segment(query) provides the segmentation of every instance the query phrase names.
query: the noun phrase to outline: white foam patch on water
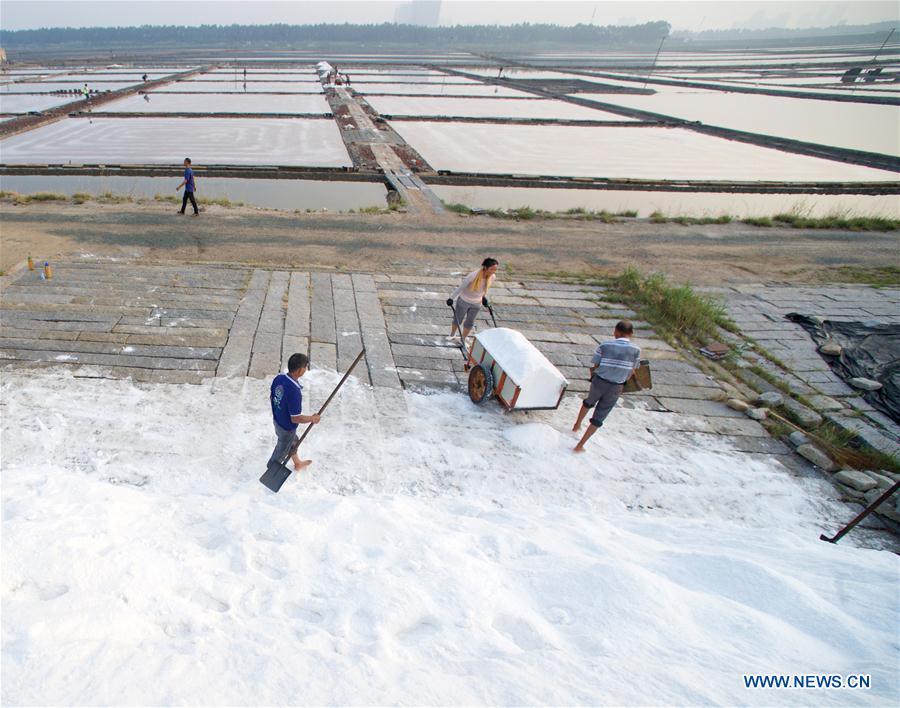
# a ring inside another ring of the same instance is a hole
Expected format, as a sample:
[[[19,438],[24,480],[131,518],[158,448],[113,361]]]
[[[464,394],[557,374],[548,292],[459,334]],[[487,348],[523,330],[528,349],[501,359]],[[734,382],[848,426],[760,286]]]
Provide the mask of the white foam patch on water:
[[[265,380],[219,380],[201,385],[144,385],[47,372],[3,373],[2,586],[3,619],[2,694],[3,704],[597,704],[601,703],[886,704],[896,698],[897,557],[888,553],[820,543],[817,534],[849,516],[826,483],[795,478],[772,459],[735,452],[726,440],[687,439],[679,430],[699,421],[681,416],[617,408],[580,458],[572,455],[571,424],[580,402],[570,398],[557,413],[505,414],[493,403],[476,409],[463,394],[376,392],[351,378],[305,443],[301,454],[315,461],[274,496],[257,482],[274,443]],[[870,691],[745,691],[742,673],[871,673]],[[338,380],[335,372],[314,369],[304,378],[306,411],[316,410]],[[403,396],[408,412],[395,409],[388,394]]]

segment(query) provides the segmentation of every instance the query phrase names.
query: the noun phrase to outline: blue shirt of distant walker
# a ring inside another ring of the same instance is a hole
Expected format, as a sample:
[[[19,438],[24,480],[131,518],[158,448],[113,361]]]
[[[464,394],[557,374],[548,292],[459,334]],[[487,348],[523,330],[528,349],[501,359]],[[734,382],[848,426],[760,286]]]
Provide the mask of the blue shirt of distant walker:
[[[187,167],[184,172],[185,192],[192,193],[195,191],[195,186],[193,172],[191,168]]]
[[[618,338],[600,343],[592,358],[591,364],[598,365],[594,375],[608,382],[616,384],[623,384],[630,376],[633,369],[638,366],[640,355],[640,348],[633,344],[627,338]]]
[[[299,426],[291,421],[291,416],[300,415],[302,410],[302,386],[287,374],[282,373],[275,377],[271,385],[270,399],[274,421],[285,430],[294,431]]]

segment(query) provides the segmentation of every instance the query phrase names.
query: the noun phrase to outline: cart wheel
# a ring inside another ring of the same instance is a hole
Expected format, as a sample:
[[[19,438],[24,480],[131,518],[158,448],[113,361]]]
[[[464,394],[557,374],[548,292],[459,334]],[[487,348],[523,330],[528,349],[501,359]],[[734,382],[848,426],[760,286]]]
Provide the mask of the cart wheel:
[[[473,403],[480,405],[493,395],[493,378],[489,369],[480,364],[472,367],[469,373],[468,380],[468,390],[469,396]]]

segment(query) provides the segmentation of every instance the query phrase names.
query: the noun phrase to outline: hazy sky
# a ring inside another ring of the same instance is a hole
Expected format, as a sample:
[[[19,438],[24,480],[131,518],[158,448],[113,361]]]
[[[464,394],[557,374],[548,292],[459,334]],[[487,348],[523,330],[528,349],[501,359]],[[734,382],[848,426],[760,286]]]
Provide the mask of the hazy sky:
[[[515,0],[443,0],[441,7],[441,24],[508,24],[526,21],[571,25],[576,23],[613,24],[631,24],[661,19],[669,21],[675,29],[697,30],[742,27],[752,28],[781,27],[787,28],[865,23],[900,19],[900,3],[892,1],[846,0],[842,2],[763,0],[642,0],[620,1],[564,0],[527,1]],[[262,24],[275,23],[306,24],[324,22],[375,23],[393,21],[397,6],[405,3],[392,0],[329,0],[323,3],[300,0],[172,0],[0,0],[0,27],[11,30],[45,27],[123,26],[149,24]]]

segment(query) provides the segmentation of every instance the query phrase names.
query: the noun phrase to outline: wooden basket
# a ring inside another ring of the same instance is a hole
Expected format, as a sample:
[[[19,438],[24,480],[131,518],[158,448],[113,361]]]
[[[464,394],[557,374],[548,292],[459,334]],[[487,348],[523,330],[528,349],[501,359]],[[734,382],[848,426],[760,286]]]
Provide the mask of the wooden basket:
[[[642,359],[632,375],[624,384],[623,393],[632,393],[652,389],[652,381],[650,363],[648,359]]]

